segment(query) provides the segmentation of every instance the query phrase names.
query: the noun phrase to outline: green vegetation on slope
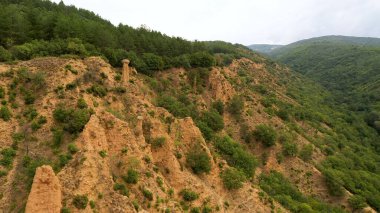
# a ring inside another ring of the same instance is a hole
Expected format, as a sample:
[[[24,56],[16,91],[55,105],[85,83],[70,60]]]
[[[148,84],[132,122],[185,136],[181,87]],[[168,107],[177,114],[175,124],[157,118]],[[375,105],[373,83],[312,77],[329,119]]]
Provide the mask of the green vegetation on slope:
[[[216,64],[221,65],[230,63],[233,59],[248,56],[249,49],[241,45],[234,45],[220,41],[216,42],[191,42],[178,37],[170,37],[142,26],[136,29],[126,25],[120,24],[116,26],[89,11],[82,9],[78,9],[73,6],[65,6],[63,2],[56,4],[49,1],[39,0],[20,0],[14,1],[0,0],[0,61],[27,60],[34,57],[45,56],[76,55],[82,57],[93,55],[101,55],[108,59],[113,66],[121,66],[121,60],[127,58],[131,60],[131,66],[136,67],[141,73],[150,74],[154,71],[166,69],[172,67],[209,67]]]
[[[380,132],[380,39],[372,38],[336,37],[323,37],[297,42],[275,50],[270,54],[275,58],[284,63],[290,66],[295,70],[304,74],[327,88],[334,96],[334,102],[352,111],[360,113],[366,120],[369,125]]]

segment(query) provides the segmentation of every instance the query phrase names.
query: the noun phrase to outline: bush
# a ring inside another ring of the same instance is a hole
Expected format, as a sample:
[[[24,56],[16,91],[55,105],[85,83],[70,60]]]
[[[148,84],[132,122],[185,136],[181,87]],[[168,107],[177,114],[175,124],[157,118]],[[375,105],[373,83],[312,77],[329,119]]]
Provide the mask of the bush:
[[[11,119],[12,115],[8,107],[6,106],[1,106],[0,111],[0,118],[4,120],[5,121],[9,121]]]
[[[196,126],[199,128],[202,133],[203,137],[207,140],[211,140],[213,136],[214,132],[207,124],[202,121],[198,120],[194,121],[196,122]]]
[[[311,160],[312,159],[313,149],[313,145],[309,144],[308,145],[304,145],[300,151],[299,156],[300,158],[306,162]]]
[[[212,108],[213,108],[221,115],[225,114],[224,113],[224,103],[220,100],[218,100],[212,103]]]
[[[351,207],[355,210],[359,210],[365,208],[367,206],[365,198],[359,195],[355,195],[351,196],[348,200],[348,201]]]
[[[63,129],[68,132],[71,133],[78,133],[82,131],[84,127],[90,119],[91,111],[86,109],[72,109],[70,108],[66,109],[62,106],[59,106],[58,108],[53,111],[53,116],[55,120],[63,124]]]
[[[289,156],[293,157],[297,156],[298,151],[298,147],[297,144],[296,144],[292,142],[286,142],[283,144],[282,151],[285,156]]]
[[[214,141],[214,144],[219,153],[221,153],[228,163],[229,165],[234,167],[243,171],[248,178],[252,177],[256,168],[258,164],[257,159],[250,153],[243,149],[243,147],[228,136],[223,136],[225,137],[216,137]]]
[[[120,194],[125,196],[129,196],[129,191],[124,184],[115,183],[113,188],[114,190],[119,192]]]
[[[12,166],[13,160],[16,155],[16,150],[15,150],[12,148],[7,148],[3,149],[0,153],[2,156],[2,158],[0,160],[0,165],[2,165],[2,166],[10,168]]]
[[[190,190],[191,189],[183,189],[180,193],[182,196],[183,200],[188,201],[190,202],[195,200],[198,199],[199,195],[195,192]]]
[[[74,154],[79,151],[79,150],[75,144],[74,143],[70,143],[68,146],[68,150],[70,154]]]
[[[143,192],[144,197],[151,201],[153,200],[153,193],[147,189],[143,189],[142,194]]]
[[[196,144],[198,145],[193,146],[190,150],[186,155],[186,162],[187,164],[192,170],[195,174],[208,173],[210,172],[211,168],[211,160],[208,154],[205,150],[203,150],[200,144]]]
[[[163,107],[166,109],[175,116],[178,117],[187,117],[191,115],[191,108],[185,104],[179,101],[174,97],[166,95],[162,95],[157,98],[157,106],[162,107]]]
[[[93,85],[85,91],[87,91],[87,92],[92,94],[97,97],[103,97],[107,95],[107,88],[104,87],[104,86],[96,84],[97,85]]]
[[[127,175],[122,177],[125,182],[131,184],[135,184],[137,183],[139,178],[139,174],[136,170],[132,169],[128,169],[127,174]]]
[[[79,98],[77,102],[77,107],[80,109],[84,109],[88,108],[88,106],[86,102],[83,98]]]
[[[88,197],[85,195],[77,195],[72,199],[74,200],[72,202],[74,206],[78,209],[85,209],[87,205],[88,201]]]
[[[211,110],[209,111],[203,112],[201,119],[204,123],[214,131],[219,131],[223,129],[224,127],[224,121],[222,116],[215,110]]]
[[[241,188],[243,185],[243,183],[246,179],[243,172],[233,168],[228,168],[221,173],[221,177],[224,185],[228,190],[233,190]]]
[[[275,144],[276,139],[277,135],[274,129],[267,125],[261,124],[255,127],[257,128],[254,130],[253,134],[256,139],[256,140],[260,141],[267,147],[269,147]]]
[[[157,137],[156,139],[155,137],[152,141],[152,148],[161,148],[166,142],[166,138],[164,137]]]
[[[4,98],[5,96],[5,92],[4,88],[0,86],[0,99]]]
[[[54,147],[58,147],[62,144],[64,133],[63,135],[63,130],[58,128],[56,129],[52,129],[53,137],[53,145]]]
[[[198,52],[190,55],[190,65],[195,68],[196,67],[205,67],[205,68],[214,66],[215,64],[215,58],[210,54],[206,52]]]
[[[243,99],[239,96],[235,95],[230,101],[228,104],[228,112],[235,116],[240,116],[244,108],[244,103]]]
[[[339,197],[343,196],[344,192],[342,186],[342,180],[337,176],[333,170],[325,170],[321,173],[323,173],[325,180],[326,185],[330,194],[330,195],[334,196]]]

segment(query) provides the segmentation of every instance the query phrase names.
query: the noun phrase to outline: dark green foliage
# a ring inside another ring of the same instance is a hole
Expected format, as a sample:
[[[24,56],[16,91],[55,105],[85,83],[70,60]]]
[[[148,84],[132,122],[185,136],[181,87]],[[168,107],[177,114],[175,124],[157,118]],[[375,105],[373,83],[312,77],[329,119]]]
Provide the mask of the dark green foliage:
[[[75,144],[72,143],[68,145],[68,150],[70,154],[74,154],[79,151],[79,150]]]
[[[55,147],[59,147],[62,143],[64,134],[62,129],[58,128],[54,128],[53,130],[52,128],[53,138],[53,146]]]
[[[122,94],[126,93],[126,91],[127,91],[125,87],[115,87],[113,90],[115,93]]]
[[[217,137],[214,139],[214,143],[215,147],[224,157],[227,161],[229,165],[234,167],[243,171],[245,175],[249,178],[253,175],[256,168],[258,164],[256,158],[250,153],[243,148],[243,147],[228,136],[223,136],[225,137]]]
[[[97,97],[102,97],[106,96],[108,91],[106,90],[108,89],[101,85],[94,85],[92,86],[86,90],[87,92],[92,94]]]
[[[137,183],[139,178],[139,174],[136,170],[132,169],[128,169],[127,174],[126,176],[122,176],[123,180],[127,183],[131,184],[135,184]]]
[[[0,118],[4,120],[5,121],[9,121],[11,119],[12,115],[10,110],[9,110],[7,106],[1,106],[0,109]]]
[[[211,111],[206,111],[202,113],[200,120],[204,123],[210,128],[214,131],[219,131],[223,129],[224,127],[224,121],[222,116],[215,110],[209,110]]]
[[[224,111],[224,103],[220,100],[218,100],[212,103],[212,108],[213,108],[221,115],[223,115]]]
[[[285,142],[282,147],[282,151],[285,156],[289,156],[293,157],[297,156],[298,152],[298,148],[297,144],[296,144],[292,142]]]
[[[115,183],[113,187],[114,190],[119,192],[120,194],[125,196],[129,196],[129,191],[124,184],[116,183]]]
[[[102,150],[98,152],[101,157],[103,158],[107,157],[107,152],[103,150]]]
[[[342,181],[335,177],[337,176],[335,175],[333,170],[326,170],[322,172],[325,178],[325,182],[330,194],[338,197],[343,196],[344,192],[342,186],[343,185]]]
[[[206,67],[204,68],[210,67],[215,65],[215,58],[210,54],[206,52],[199,52],[192,54],[190,57],[190,63],[192,67]]]
[[[179,101],[174,97],[167,95],[162,95],[157,98],[157,105],[165,108],[175,116],[178,117],[186,117],[190,116],[191,112],[191,110],[188,105],[185,104]]]
[[[166,138],[164,137],[158,137],[153,139],[151,144],[152,146],[152,148],[160,148],[165,145],[166,141]]]
[[[183,200],[190,202],[195,200],[199,198],[199,195],[195,192],[189,189],[183,189],[180,193],[180,195],[182,195]]]
[[[1,151],[0,153],[2,157],[0,160],[0,165],[5,166],[3,167],[11,168],[13,163],[13,160],[16,155],[16,150],[15,150],[12,148],[6,148],[2,150]]]
[[[270,196],[279,202],[283,206],[293,212],[344,212],[344,211],[336,207],[331,206],[311,197],[307,197],[304,195],[294,186],[280,173],[276,171],[272,171],[268,174],[264,174],[260,175],[260,180],[259,184],[262,189]]]
[[[222,172],[220,176],[221,176],[224,186],[229,190],[233,190],[241,188],[243,185],[243,183],[246,179],[245,174],[242,172],[236,169],[232,168],[228,168]]]
[[[303,160],[306,161],[306,162],[311,160],[312,158],[313,150],[313,146],[310,144],[306,145],[304,145],[300,151],[299,153],[299,157]]]
[[[74,200],[72,202],[74,206],[78,209],[85,209],[87,205],[88,201],[88,197],[85,195],[77,195],[72,199]]]
[[[256,126],[256,128],[253,133],[253,134],[256,139],[257,140],[261,142],[267,147],[269,147],[275,144],[277,136],[277,134],[275,130],[271,127],[267,125],[263,124],[259,124],[261,125]]]
[[[150,75],[155,71],[162,70],[164,67],[164,62],[161,57],[152,53],[145,53],[142,55],[142,59],[144,63],[137,67],[138,70],[145,74]]]
[[[353,195],[355,196],[351,196],[348,200],[349,203],[351,207],[355,210],[359,210],[364,208],[367,207],[367,206],[365,198],[359,195]]]
[[[5,96],[5,92],[4,88],[0,86],[0,99],[4,98]]]
[[[89,204],[91,208],[91,209],[95,209],[96,205],[95,201],[91,200],[89,203]]]
[[[65,108],[62,106],[58,106],[53,112],[53,116],[55,120],[62,124],[64,130],[70,133],[78,133],[82,131],[84,127],[90,119],[91,111],[87,109],[79,109]]]
[[[189,167],[190,167],[195,174],[209,173],[211,169],[211,160],[207,152],[203,149],[202,148],[200,144],[195,144],[189,151],[186,155],[186,162]]]
[[[240,116],[244,109],[244,100],[239,96],[236,95],[229,101],[228,106],[228,112],[235,116]]]
[[[88,108],[88,106],[86,102],[83,98],[79,98],[77,102],[77,107],[80,109],[84,109]]]
[[[149,200],[150,201],[154,200],[153,199],[153,193],[147,189],[144,188],[142,191],[143,194],[145,198]]]
[[[195,121],[198,128],[199,128],[202,133],[203,137],[207,140],[211,140],[213,136],[214,132],[207,124],[202,121],[198,120]]]
[[[193,207],[192,209],[191,207],[190,213],[201,213],[201,211],[199,207]]]

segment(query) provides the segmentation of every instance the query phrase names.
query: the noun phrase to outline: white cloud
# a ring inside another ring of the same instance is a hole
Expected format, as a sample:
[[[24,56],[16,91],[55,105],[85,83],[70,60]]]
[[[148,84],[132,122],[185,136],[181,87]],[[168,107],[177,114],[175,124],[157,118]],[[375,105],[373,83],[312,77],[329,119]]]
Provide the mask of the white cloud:
[[[342,35],[359,36],[380,37],[380,0],[374,0],[256,0],[149,0],[64,0],[64,4],[72,4],[78,7],[93,11],[116,25],[121,23],[136,27],[143,24],[168,35],[178,36],[192,40],[222,40],[237,43],[247,44],[256,43],[278,43],[283,44],[306,38],[325,35]],[[52,0],[58,2],[60,0]]]

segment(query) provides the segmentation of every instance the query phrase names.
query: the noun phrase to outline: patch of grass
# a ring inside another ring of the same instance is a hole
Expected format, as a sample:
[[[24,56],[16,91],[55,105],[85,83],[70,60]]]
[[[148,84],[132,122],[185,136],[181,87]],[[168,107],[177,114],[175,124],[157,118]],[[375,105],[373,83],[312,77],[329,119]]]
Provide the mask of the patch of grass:
[[[137,184],[139,177],[139,173],[134,169],[130,168],[129,170],[128,168],[127,175],[123,176],[122,177],[125,182],[131,184]]]
[[[189,189],[183,189],[180,193],[181,197],[182,195],[183,200],[190,202],[195,200],[199,198],[199,195],[195,192]]]
[[[243,183],[246,179],[245,174],[242,172],[236,169],[232,168],[227,168],[229,169],[224,170],[220,175],[222,179],[224,186],[229,190],[233,190],[241,188],[243,185]]]
[[[153,149],[154,148],[160,148],[164,146],[166,142],[166,138],[164,137],[156,137],[158,138],[154,138],[151,143]]]

